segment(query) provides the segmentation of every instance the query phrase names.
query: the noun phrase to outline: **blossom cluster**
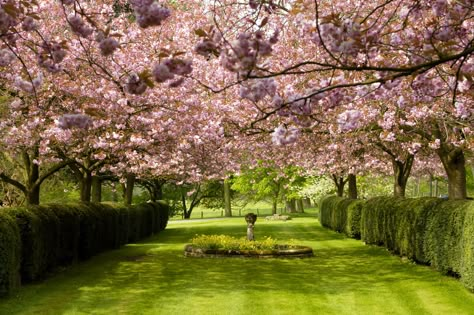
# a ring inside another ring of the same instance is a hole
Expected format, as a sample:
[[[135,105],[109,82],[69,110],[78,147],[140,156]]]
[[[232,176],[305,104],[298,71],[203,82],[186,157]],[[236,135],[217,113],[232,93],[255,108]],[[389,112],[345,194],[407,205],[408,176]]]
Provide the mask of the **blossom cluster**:
[[[158,64],[156,64],[152,72],[153,77],[156,82],[161,83],[174,79],[175,75],[184,76],[189,75],[192,71],[192,60],[185,60],[177,58],[169,58]],[[183,81],[181,78],[176,81],[171,83],[170,86],[173,87],[179,86]]]
[[[38,64],[49,72],[51,73],[55,73],[59,72],[62,68],[60,64],[63,61],[67,54],[66,49],[60,44],[54,41],[48,42],[45,41],[41,46],[41,48],[38,54]]]
[[[269,39],[265,39],[263,31],[259,30],[253,33],[242,33],[234,40],[222,50],[221,59],[221,63],[224,68],[232,72],[236,72],[245,76],[251,71],[252,71],[259,61],[258,57],[265,57],[270,55],[273,50],[272,46],[278,42],[279,31],[275,31]]]
[[[57,124],[59,128],[64,129],[69,129],[76,128],[85,130],[91,127],[93,123],[91,117],[87,115],[83,114],[65,114],[58,119]]]
[[[162,6],[153,0],[131,0],[130,2],[132,5],[135,12],[136,20],[139,26],[143,28],[147,28],[151,26],[157,26],[161,25],[164,20],[171,16],[171,11],[167,8]]]
[[[28,93],[32,93],[36,90],[42,85],[43,81],[43,76],[41,73],[36,77],[31,80],[32,81],[26,80],[25,81],[22,77],[18,76],[15,78],[14,85],[15,86],[21,90]]]
[[[271,78],[262,79],[249,81],[248,80],[245,84],[241,85],[239,93],[242,98],[246,98],[253,102],[258,102],[265,98],[266,96],[273,97],[275,96],[277,87],[275,80]]]
[[[300,132],[298,128],[292,126],[288,128],[283,125],[281,125],[276,128],[272,134],[272,142],[277,145],[286,145],[291,144],[297,141]]]
[[[352,110],[347,110],[344,112],[338,115],[337,122],[339,126],[339,130],[342,132],[346,132],[351,131],[358,128],[360,125],[362,117],[362,113],[358,110],[354,109],[350,109]]]
[[[2,49],[1,51],[0,49],[0,66],[3,67],[7,66],[15,59],[15,55],[10,50],[6,49]]]
[[[76,14],[73,14],[69,15],[67,20],[73,32],[82,37],[86,38],[90,36],[93,32],[93,28],[86,24],[80,16]]]

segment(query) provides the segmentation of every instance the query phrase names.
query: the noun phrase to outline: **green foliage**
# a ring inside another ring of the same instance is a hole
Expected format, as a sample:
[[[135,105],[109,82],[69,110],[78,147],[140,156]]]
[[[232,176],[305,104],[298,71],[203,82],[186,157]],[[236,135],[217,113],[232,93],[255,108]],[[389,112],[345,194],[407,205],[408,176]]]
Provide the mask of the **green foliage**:
[[[424,243],[424,249],[426,260],[437,269],[444,273],[459,275],[464,278],[463,271],[468,273],[467,278],[472,278],[474,271],[472,268],[465,268],[465,267],[474,265],[474,260],[470,257],[469,247],[472,249],[474,241],[474,235],[468,232],[474,228],[468,225],[473,220],[464,220],[469,212],[472,217],[472,211],[474,211],[474,202],[466,201],[447,201],[442,203],[437,207],[432,215],[428,217],[426,229],[426,239]],[[474,282],[468,284],[471,289],[474,289]],[[463,257],[466,250],[467,256]]]
[[[443,273],[460,277],[464,285],[474,291],[474,202],[466,200],[446,201],[436,198],[427,198],[407,199],[391,197],[379,197],[370,199],[365,202],[356,201],[335,197],[328,197],[322,200],[320,218],[322,225],[338,231],[346,224],[345,234],[355,238],[357,234],[357,222],[360,217],[360,232],[362,240],[368,244],[382,245],[394,253],[424,264],[429,264]]]
[[[170,216],[186,214],[190,215],[195,207],[202,204],[205,208],[211,208],[215,209],[224,208],[223,183],[216,181],[206,181],[206,182],[191,184],[185,184],[178,185],[171,183],[166,183],[163,187],[163,198],[168,202],[170,210]],[[186,205],[183,204],[183,198],[185,199]]]
[[[199,248],[207,250],[215,250],[219,249],[226,250],[273,250],[277,249],[278,244],[275,240],[270,237],[266,237],[261,241],[250,241],[245,238],[236,238],[231,236],[223,235],[196,235],[191,241],[191,245],[196,248]]]
[[[364,175],[362,176],[358,175],[357,178],[357,182],[358,192],[359,198],[370,198],[378,196],[389,196],[393,195],[393,177],[389,176]]]
[[[325,196],[330,195],[335,193],[334,183],[331,179],[326,176],[314,176],[308,178],[304,185],[299,192],[302,197],[306,197],[311,199],[315,202],[319,201]]]
[[[313,215],[297,218],[284,224],[280,222],[265,222],[256,226],[258,233],[282,241],[293,237],[299,244],[314,247],[315,257],[306,259],[212,259],[183,258],[183,246],[197,234],[224,234],[239,237],[245,233],[245,224],[242,218],[231,218],[218,221],[205,221],[196,220],[183,223],[172,223],[172,229],[132,246],[128,246],[101,254],[86,262],[67,268],[58,276],[37,284],[25,286],[13,295],[0,299],[0,314],[16,315],[37,314],[246,314],[258,315],[283,314],[472,314],[474,307],[474,294],[465,289],[459,281],[445,276],[428,267],[416,265],[389,254],[384,248],[363,245],[360,241],[349,239],[321,227]]]
[[[101,252],[111,249],[115,249],[127,243],[139,240],[157,233],[166,227],[168,220],[168,206],[162,202],[155,202],[128,207],[112,204],[84,203],[74,204],[53,204],[37,206],[26,208],[6,208],[0,215],[0,295],[6,293],[15,286],[13,275],[13,270],[17,270],[15,276],[21,274],[22,282],[28,282],[44,278],[47,274],[58,266],[64,266],[72,264],[79,260],[84,260]],[[14,233],[18,233],[18,240],[15,240]],[[8,247],[4,244],[3,240],[8,241]]]
[[[362,238],[361,237],[361,229],[360,225],[361,219],[362,209],[364,205],[365,201],[361,200],[351,200],[347,205],[347,218],[345,227],[344,232],[347,236],[358,239]]]
[[[20,283],[19,279],[20,279],[19,273],[20,269],[20,256],[21,242],[19,229],[14,219],[7,213],[2,211],[0,214],[0,296],[6,295],[18,288]]]
[[[299,192],[305,184],[306,178],[300,175],[300,169],[296,167],[287,167],[281,170],[273,166],[265,165],[261,161],[258,167],[246,169],[243,170],[239,176],[235,176],[232,180],[231,188],[239,193],[248,201],[257,202],[263,200],[270,200],[275,203],[281,201],[283,197],[290,199],[295,198],[300,196]]]
[[[322,199],[320,203],[320,213],[319,215],[321,224],[326,227],[339,232],[343,232],[350,237],[360,238],[360,219],[362,206],[365,201],[349,199],[335,196],[329,196]]]

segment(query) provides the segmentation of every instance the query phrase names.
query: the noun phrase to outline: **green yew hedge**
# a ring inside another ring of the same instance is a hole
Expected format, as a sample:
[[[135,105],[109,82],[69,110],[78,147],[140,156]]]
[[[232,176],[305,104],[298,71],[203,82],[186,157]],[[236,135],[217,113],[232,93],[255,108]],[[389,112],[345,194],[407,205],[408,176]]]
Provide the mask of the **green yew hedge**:
[[[384,246],[395,254],[407,257],[419,263],[431,265],[441,272],[458,277],[467,288],[474,290],[474,201],[464,200],[448,201],[436,198],[423,198],[409,199],[390,197],[378,197],[367,200],[353,200],[332,196],[328,196],[321,201],[320,214],[320,220],[322,225],[333,230],[344,233],[350,237],[360,238],[367,244],[372,244]]]
[[[25,208],[0,208],[0,296],[5,295],[17,288],[20,284],[42,279],[50,272],[59,266],[66,266],[85,259],[104,251],[118,248],[122,245],[148,237],[165,229],[168,221],[169,206],[163,202],[141,204],[127,207],[110,203],[52,204],[36,206]]]

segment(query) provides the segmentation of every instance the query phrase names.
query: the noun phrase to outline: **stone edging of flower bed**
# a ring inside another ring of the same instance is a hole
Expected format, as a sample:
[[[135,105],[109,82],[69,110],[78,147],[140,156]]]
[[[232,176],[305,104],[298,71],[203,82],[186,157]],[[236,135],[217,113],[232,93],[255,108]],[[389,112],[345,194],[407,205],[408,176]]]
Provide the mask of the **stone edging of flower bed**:
[[[256,258],[296,258],[313,257],[313,251],[311,247],[303,246],[295,246],[279,245],[279,249],[273,250],[234,250],[214,249],[210,249],[194,248],[191,244],[187,244],[184,249],[184,255],[188,257],[233,257]]]

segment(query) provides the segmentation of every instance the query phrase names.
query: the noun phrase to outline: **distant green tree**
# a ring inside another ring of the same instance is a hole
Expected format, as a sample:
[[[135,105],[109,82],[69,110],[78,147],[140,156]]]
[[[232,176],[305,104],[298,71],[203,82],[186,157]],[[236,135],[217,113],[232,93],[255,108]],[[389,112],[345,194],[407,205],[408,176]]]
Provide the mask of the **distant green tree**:
[[[171,215],[182,214],[184,219],[189,219],[195,207],[201,204],[206,206],[208,208],[224,208],[223,187],[223,182],[217,181],[208,181],[200,183],[183,183],[179,185],[172,183],[166,183],[163,187],[163,196],[165,200],[167,200],[170,206]]]
[[[298,197],[298,189],[304,185],[305,177],[301,176],[299,168],[292,166],[281,169],[274,166],[269,166],[268,161],[266,165],[261,161],[257,167],[244,169],[239,175],[234,177],[232,181],[232,189],[237,191],[250,201],[270,200],[272,204],[272,213],[276,215],[278,203],[282,201],[284,197],[290,199]]]

